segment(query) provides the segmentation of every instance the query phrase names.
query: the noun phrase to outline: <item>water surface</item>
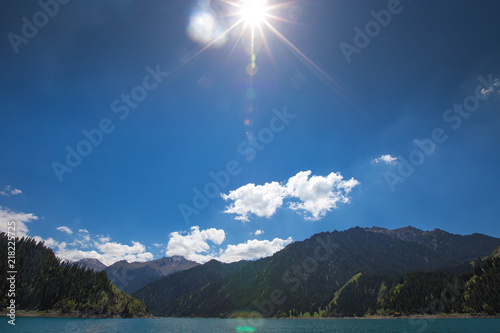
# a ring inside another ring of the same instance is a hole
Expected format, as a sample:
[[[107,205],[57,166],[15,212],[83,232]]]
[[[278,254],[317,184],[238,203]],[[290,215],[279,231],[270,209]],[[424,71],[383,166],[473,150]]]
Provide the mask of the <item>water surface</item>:
[[[180,333],[195,332],[224,333],[251,332],[274,333],[278,332],[297,333],[358,332],[383,332],[387,333],[416,332],[438,332],[442,333],[469,332],[485,333],[500,332],[500,319],[358,319],[320,319],[316,320],[296,319],[289,320],[261,319],[247,320],[241,319],[188,319],[166,318],[142,319],[83,319],[61,318],[39,318],[17,317],[15,328],[7,324],[7,317],[2,324],[1,332],[36,332],[40,333],[53,332],[83,333],[88,332],[116,332],[125,333],[148,332],[159,332]]]

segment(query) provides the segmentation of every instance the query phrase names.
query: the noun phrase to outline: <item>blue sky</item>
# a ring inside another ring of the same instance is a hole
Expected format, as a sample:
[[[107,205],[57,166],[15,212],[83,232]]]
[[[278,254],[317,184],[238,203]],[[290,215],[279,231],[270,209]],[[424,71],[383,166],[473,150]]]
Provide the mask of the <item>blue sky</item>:
[[[243,17],[236,7],[217,1],[42,1],[7,2],[1,12],[2,64],[0,127],[0,220],[4,231],[8,220],[17,219],[19,235],[37,236],[67,260],[93,256],[108,264],[116,260],[149,260],[176,253],[201,262],[213,258],[226,261],[270,255],[292,241],[302,240],[317,232],[347,229],[356,226],[396,228],[410,225],[427,230],[438,228],[458,234],[483,233],[500,238],[499,215],[500,116],[499,3],[492,1],[299,1],[292,3],[269,1],[268,18],[257,24],[252,54],[250,28],[243,23],[219,38],[221,33]],[[207,192],[201,200],[196,191]]]

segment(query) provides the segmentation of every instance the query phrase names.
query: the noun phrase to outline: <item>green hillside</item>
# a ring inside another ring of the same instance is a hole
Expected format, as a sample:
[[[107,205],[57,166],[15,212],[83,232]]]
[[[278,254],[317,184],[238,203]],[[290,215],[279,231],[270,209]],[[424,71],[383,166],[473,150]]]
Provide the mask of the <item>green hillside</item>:
[[[144,303],[117,289],[109,280],[105,272],[96,273],[92,270],[87,270],[74,263],[64,262],[55,256],[52,250],[44,246],[43,242],[38,242],[33,239],[24,237],[15,239],[16,246],[15,267],[17,271],[16,278],[16,293],[15,297],[17,309],[22,310],[42,312],[54,311],[62,315],[85,317],[139,317],[150,316]],[[4,266],[0,273],[0,292],[5,296],[10,287],[7,278],[7,251],[0,251],[0,261]],[[7,249],[8,243],[8,238],[4,232],[0,236],[0,248]],[[10,298],[4,297],[0,300],[0,306],[5,309]]]
[[[370,314],[387,315],[401,314],[402,315],[417,314],[464,313],[493,315],[500,314],[500,258],[493,255],[475,263],[472,271],[459,274],[453,276],[439,272],[415,272],[407,275],[405,281],[394,286],[369,312]]]
[[[154,315],[189,317],[230,317],[237,313],[259,312],[263,317],[286,317],[323,316],[327,317],[360,316],[384,311],[391,315],[401,311],[389,311],[392,307],[384,308],[388,293],[393,291],[398,282],[405,282],[404,276],[422,283],[420,274],[426,274],[438,293],[440,284],[446,284],[446,272],[463,272],[471,269],[470,265],[446,256],[464,241],[469,248],[476,240],[476,246],[470,255],[462,251],[459,258],[468,258],[478,254],[486,257],[500,244],[500,240],[482,235],[457,237],[439,230],[430,233],[438,233],[439,249],[434,249],[423,241],[417,239],[406,240],[382,233],[378,233],[359,228],[353,228],[342,232],[321,233],[301,242],[296,242],[270,257],[244,263],[233,272],[214,274],[214,266],[226,267],[222,264],[211,262],[157,281],[134,294],[154,310]],[[192,274],[196,277],[193,283],[182,283]],[[410,311],[414,313],[426,303],[416,302],[418,306]]]

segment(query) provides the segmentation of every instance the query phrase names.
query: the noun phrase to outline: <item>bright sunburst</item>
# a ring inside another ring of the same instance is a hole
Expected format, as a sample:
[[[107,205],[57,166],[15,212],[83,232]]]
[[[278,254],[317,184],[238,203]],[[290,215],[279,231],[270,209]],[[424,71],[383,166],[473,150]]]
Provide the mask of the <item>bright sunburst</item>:
[[[266,5],[267,1],[263,0],[244,0],[239,6],[239,10],[238,15],[240,15],[244,23],[249,24],[253,26],[262,23],[265,19],[267,15],[270,8]]]
[[[188,31],[194,35],[196,40],[201,42],[205,45],[197,52],[187,59],[186,63],[195,58],[209,48],[224,43],[228,40],[233,39],[234,43],[230,56],[239,43],[243,42],[249,58],[246,69],[247,74],[253,76],[258,74],[256,41],[263,45],[272,62],[276,66],[267,40],[271,34],[283,43],[311,70],[329,86],[336,91],[344,89],[332,78],[290,41],[284,35],[275,24],[279,21],[287,23],[296,24],[298,19],[295,13],[301,11],[299,1],[295,0],[197,0],[206,4],[202,12],[197,12],[191,19],[194,25],[189,27]],[[227,24],[224,29],[217,29],[219,18]],[[208,16],[215,25],[204,24]]]

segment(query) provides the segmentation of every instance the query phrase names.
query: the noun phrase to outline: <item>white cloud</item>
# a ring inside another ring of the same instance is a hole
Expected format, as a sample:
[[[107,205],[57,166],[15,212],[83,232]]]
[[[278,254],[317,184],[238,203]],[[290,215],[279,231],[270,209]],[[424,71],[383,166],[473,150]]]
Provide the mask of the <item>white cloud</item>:
[[[162,247],[165,245],[158,243],[153,243],[153,246],[159,248],[157,247]]]
[[[16,188],[13,188],[9,185],[6,185],[2,191],[0,191],[0,195],[7,196],[13,195],[17,195],[22,193],[22,191]]]
[[[248,214],[254,214],[260,217],[265,217],[269,218],[282,206],[285,199],[299,199],[299,201],[291,202],[288,208],[298,211],[304,211],[305,218],[311,220],[318,220],[324,217],[327,212],[337,208],[339,203],[349,203],[350,199],[347,195],[359,182],[353,178],[349,180],[345,181],[340,173],[330,173],[327,177],[319,176],[314,176],[310,177],[312,171],[303,171],[290,178],[285,186],[281,185],[277,182],[267,183],[261,186],[256,186],[253,184],[248,184],[233,191],[230,191],[228,195],[222,194],[223,199],[227,201],[231,200],[234,202],[223,212],[236,214],[235,219],[244,221],[248,221]]]
[[[130,262],[153,260],[153,256],[150,252],[146,252],[146,247],[140,243],[132,241],[132,245],[127,245],[116,242],[109,242],[110,238],[100,237],[100,240],[107,240],[107,242],[99,242],[95,241],[86,233],[81,234],[70,243],[62,242],[58,242],[51,238],[43,239],[38,236],[32,237],[39,241],[44,241],[45,245],[53,249],[56,256],[64,260],[73,261],[77,261],[86,258],[90,258],[97,259],[108,266],[118,261],[123,260]],[[89,250],[82,250],[84,248]]]
[[[180,255],[187,259],[199,262],[203,262],[212,259],[214,254],[210,252],[211,247],[207,242],[211,242],[219,246],[225,239],[225,230],[212,228],[200,231],[198,226],[193,226],[187,234],[183,235],[185,232],[172,232],[167,246],[166,256]]]
[[[228,263],[243,260],[251,260],[266,257],[274,254],[282,249],[293,241],[290,236],[287,240],[276,238],[271,241],[267,240],[248,240],[247,242],[236,245],[229,245],[217,259],[220,261]]]
[[[398,163],[397,160],[398,160],[397,158],[392,156],[389,154],[385,155],[383,155],[379,157],[374,159],[373,162],[377,163],[394,164]]]
[[[89,233],[88,230],[84,229],[79,229],[78,232],[81,233]]]
[[[16,221],[16,228],[15,233],[17,237],[22,237],[27,235],[29,231],[26,223],[30,222],[34,220],[38,220],[38,217],[30,213],[14,212],[8,209],[9,208],[4,208],[0,207],[0,232],[8,232],[8,222],[12,221]]]
[[[69,235],[73,234],[73,232],[69,227],[63,226],[61,226],[56,228],[57,230],[65,233]]]
[[[269,256],[280,250],[293,241],[291,237],[285,240],[277,238],[271,241],[267,240],[249,240],[245,243],[234,245],[227,245],[226,249],[222,249],[217,250],[216,246],[210,245],[209,241],[216,245],[220,245],[225,239],[225,232],[221,229],[209,229],[200,231],[198,226],[194,226],[187,232],[174,232],[170,234],[170,238],[167,247],[166,256],[180,255],[187,259],[203,263],[208,261],[214,259],[224,262],[232,262],[242,260],[251,260]]]
[[[76,261],[86,258],[92,258],[100,260],[103,263],[108,266],[118,261],[123,260],[130,262],[142,262],[153,259],[153,255],[146,251],[146,247],[138,242],[132,241],[132,246],[115,242],[110,242],[101,244],[97,243],[98,247],[85,251],[75,247],[69,248],[68,245],[72,246],[72,244],[60,243],[55,244],[53,248],[57,248],[54,253],[63,260]]]
[[[88,248],[92,246],[93,242],[91,239],[90,235],[83,233],[79,233],[72,243],[71,243],[68,245],[75,246],[79,246],[82,248]]]
[[[102,236],[98,238],[99,242],[102,243],[106,243],[110,241],[111,239],[110,237],[106,237]]]
[[[49,238],[44,240],[39,236],[34,236],[33,239],[34,239],[38,242],[39,242],[43,241],[45,246],[52,248],[53,248],[59,245],[59,243],[52,238],[50,236]]]
[[[350,200],[348,196],[353,187],[357,186],[360,183],[354,179],[344,181],[341,173],[330,173],[327,177],[317,176],[313,176],[309,178],[311,171],[300,172],[289,180],[286,186],[291,196],[301,199],[297,202],[290,203],[289,207],[294,210],[299,211],[304,211],[305,218],[309,220],[318,220],[324,217],[326,213],[337,208],[338,203],[349,203]]]
[[[251,183],[241,187],[233,191],[230,191],[228,195],[222,194],[222,198],[226,201],[232,200],[234,202],[223,212],[237,214],[236,220],[248,221],[248,214],[254,214],[260,217],[264,217],[268,218],[272,216],[278,208],[282,206],[286,193],[285,189],[278,182],[273,182],[262,185],[256,185]]]
[[[120,260],[125,260],[129,262],[137,261],[142,262],[153,259],[153,255],[146,251],[146,247],[139,242],[132,241],[132,246],[127,245],[114,242],[110,242],[102,244],[98,247],[99,251],[103,253],[100,258],[97,258],[106,265],[109,265]]]
[[[264,233],[264,231],[260,230],[256,230],[254,234],[255,235],[260,235]]]

